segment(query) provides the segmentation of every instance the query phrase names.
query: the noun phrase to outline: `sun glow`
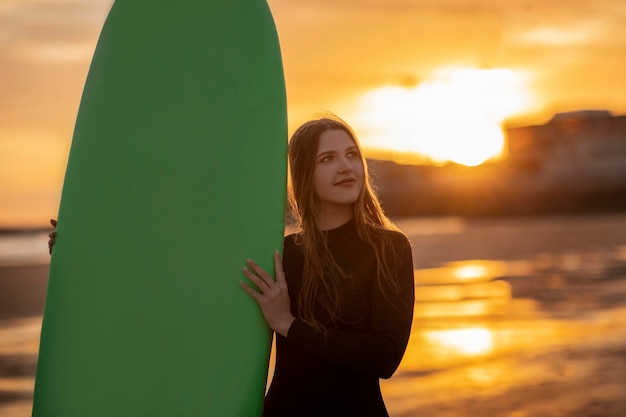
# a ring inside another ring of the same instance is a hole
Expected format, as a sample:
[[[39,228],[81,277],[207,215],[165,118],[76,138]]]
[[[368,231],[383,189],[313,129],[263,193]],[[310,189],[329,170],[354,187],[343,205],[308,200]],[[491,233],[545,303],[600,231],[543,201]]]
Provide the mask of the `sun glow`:
[[[412,88],[396,86],[383,87],[369,92],[358,103],[357,114],[350,117],[357,129],[364,146],[370,149],[418,155],[434,164],[454,162],[470,166],[478,165],[488,160],[500,157],[504,151],[505,140],[502,128],[503,122],[509,117],[531,108],[531,99],[527,93],[525,77],[521,73],[506,69],[446,69],[438,72],[431,78]]]

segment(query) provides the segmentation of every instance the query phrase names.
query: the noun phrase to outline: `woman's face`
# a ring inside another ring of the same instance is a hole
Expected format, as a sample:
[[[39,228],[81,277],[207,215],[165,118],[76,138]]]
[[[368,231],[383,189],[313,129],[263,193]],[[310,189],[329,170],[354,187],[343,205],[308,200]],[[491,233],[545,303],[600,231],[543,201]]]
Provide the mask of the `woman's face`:
[[[364,182],[364,167],[357,147],[347,132],[338,129],[324,131],[320,137],[316,156],[313,180],[314,191],[323,204],[338,205],[350,205],[358,199],[363,188]]]

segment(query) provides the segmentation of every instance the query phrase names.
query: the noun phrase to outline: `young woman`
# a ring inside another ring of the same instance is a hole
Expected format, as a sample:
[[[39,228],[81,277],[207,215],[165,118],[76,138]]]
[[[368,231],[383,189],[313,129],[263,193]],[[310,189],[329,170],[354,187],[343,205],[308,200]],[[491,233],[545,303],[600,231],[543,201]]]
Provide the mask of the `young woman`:
[[[402,359],[409,337],[413,313],[414,289],[412,255],[409,241],[385,216],[372,188],[365,161],[355,135],[347,124],[336,118],[322,118],[307,122],[295,131],[289,142],[289,157],[292,188],[290,195],[292,209],[299,222],[299,231],[284,238],[283,262],[275,253],[275,279],[250,259],[243,271],[256,288],[241,281],[242,288],[258,302],[266,320],[276,333],[276,364],[273,379],[265,399],[264,416],[388,416],[379,385],[379,379],[391,377]]]
[[[283,260],[275,253],[275,278],[249,259],[243,270],[256,289],[242,281],[241,287],[258,302],[268,324],[276,333],[276,365],[272,382],[266,396],[263,415],[267,417],[346,416],[388,416],[380,390],[379,379],[391,377],[402,359],[409,337],[413,314],[414,290],[412,255],[409,241],[385,216],[372,188],[365,161],[355,135],[345,122],[334,118],[322,118],[307,122],[295,131],[289,142],[289,158],[292,189],[290,195],[292,212],[299,221],[299,231],[284,238]],[[53,230],[50,235],[50,252],[57,234]]]

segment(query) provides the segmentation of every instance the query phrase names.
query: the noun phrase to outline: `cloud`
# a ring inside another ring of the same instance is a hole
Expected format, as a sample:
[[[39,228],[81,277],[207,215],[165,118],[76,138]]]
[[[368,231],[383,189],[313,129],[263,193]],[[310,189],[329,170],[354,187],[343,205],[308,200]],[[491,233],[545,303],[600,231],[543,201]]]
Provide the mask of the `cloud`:
[[[582,24],[575,27],[559,27],[541,26],[517,33],[512,37],[512,41],[524,44],[533,45],[562,46],[568,46],[592,43],[597,40],[601,40],[603,32],[600,26],[592,22],[591,24]]]
[[[53,42],[35,43],[22,43],[17,50],[18,56],[23,60],[41,63],[78,63],[90,61],[93,55],[95,46],[94,42]]]
[[[77,50],[83,47],[86,41],[94,43],[112,3],[112,0],[51,0],[47,1],[37,0],[2,0],[0,7],[0,48],[3,52],[3,64],[24,59],[32,62],[33,58],[39,57],[46,61],[50,61],[52,52],[58,52],[60,56],[58,60],[68,59],[72,61],[76,60]],[[29,52],[30,47],[33,51]]]
[[[269,2],[273,9],[277,9],[284,7],[289,7],[295,3],[300,7],[313,8],[319,11],[324,9],[330,12],[335,12],[339,10],[351,10],[361,12],[416,12],[471,13],[497,9],[500,2],[497,0],[477,0],[473,1],[457,0],[423,0],[419,1],[413,0],[302,0],[295,2],[288,0],[270,0]],[[506,5],[513,6],[517,3],[524,4],[522,1],[514,2],[509,1]]]

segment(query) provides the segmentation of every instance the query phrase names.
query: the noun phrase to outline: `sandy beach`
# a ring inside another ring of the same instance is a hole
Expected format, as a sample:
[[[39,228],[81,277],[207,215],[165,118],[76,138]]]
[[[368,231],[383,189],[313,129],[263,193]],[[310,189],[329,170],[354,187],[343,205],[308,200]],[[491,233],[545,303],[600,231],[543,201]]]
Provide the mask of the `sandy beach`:
[[[626,214],[565,218],[503,219],[472,222],[456,219],[404,219],[397,221],[413,242],[416,267],[416,313],[411,337],[405,357],[394,377],[380,382],[391,416],[496,417],[625,417],[626,410]],[[0,415],[4,417],[30,417],[48,264],[22,261],[0,265]]]

